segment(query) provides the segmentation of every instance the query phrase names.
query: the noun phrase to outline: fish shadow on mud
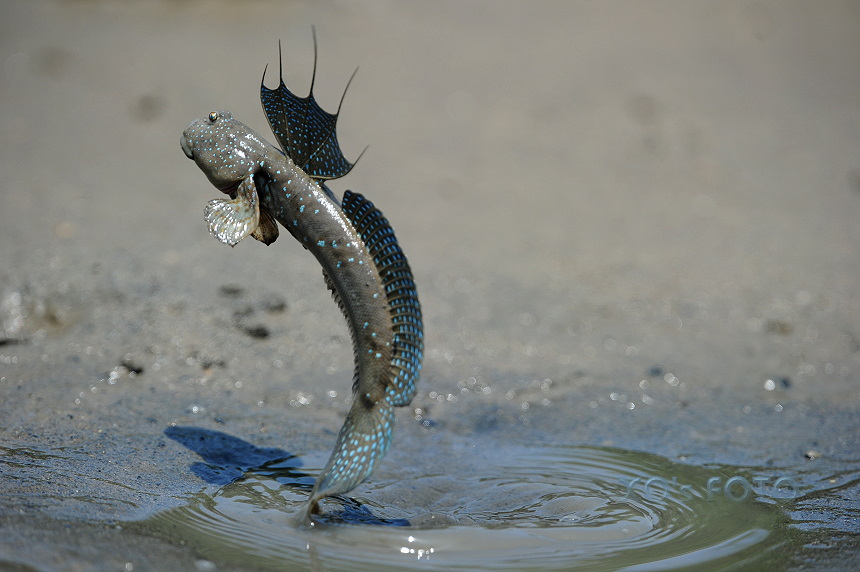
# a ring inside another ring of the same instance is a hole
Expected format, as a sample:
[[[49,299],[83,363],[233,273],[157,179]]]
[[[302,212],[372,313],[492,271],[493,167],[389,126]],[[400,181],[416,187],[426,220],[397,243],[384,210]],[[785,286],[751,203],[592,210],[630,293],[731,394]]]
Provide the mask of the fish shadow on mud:
[[[299,458],[280,448],[261,448],[239,438],[222,432],[197,427],[173,426],[166,429],[163,434],[200,456],[204,460],[192,463],[189,468],[191,472],[208,483],[220,486],[231,484],[243,478],[249,472],[265,475],[280,481],[284,484],[285,479],[292,486],[303,489],[309,493],[313,485],[313,476],[296,469],[302,465]],[[330,504],[334,505],[335,510],[313,517],[318,524],[356,524],[392,526],[410,526],[409,520],[379,518],[358,501],[343,495],[330,498]]]
[[[208,483],[216,485],[227,485],[243,477],[247,471],[259,469],[273,463],[280,463],[290,458],[292,467],[301,466],[301,462],[289,452],[278,448],[261,448],[241,439],[222,432],[195,427],[172,426],[163,431],[166,436],[198,454],[203,460],[191,464],[190,471]]]

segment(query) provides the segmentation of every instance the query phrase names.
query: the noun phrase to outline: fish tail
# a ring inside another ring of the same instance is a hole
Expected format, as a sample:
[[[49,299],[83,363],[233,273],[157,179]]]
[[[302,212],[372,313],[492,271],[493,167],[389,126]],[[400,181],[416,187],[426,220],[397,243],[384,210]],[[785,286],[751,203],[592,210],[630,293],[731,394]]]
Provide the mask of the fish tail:
[[[362,371],[354,384],[355,399],[339,434],[332,454],[314,486],[307,509],[307,515],[318,513],[318,502],[324,497],[348,492],[367,478],[387,451],[391,442],[394,422],[394,407],[409,405],[415,393],[423,352],[423,327],[421,310],[416,288],[409,265],[388,221],[374,205],[362,195],[346,190],[341,207],[363,241],[377,269],[384,288],[392,326],[392,349],[390,363],[375,376]]]
[[[373,404],[364,399],[356,399],[353,404],[339,433],[334,450],[313,489],[308,507],[309,513],[317,513],[317,503],[324,497],[348,492],[367,478],[387,451],[391,442],[395,417],[392,405],[383,399]]]

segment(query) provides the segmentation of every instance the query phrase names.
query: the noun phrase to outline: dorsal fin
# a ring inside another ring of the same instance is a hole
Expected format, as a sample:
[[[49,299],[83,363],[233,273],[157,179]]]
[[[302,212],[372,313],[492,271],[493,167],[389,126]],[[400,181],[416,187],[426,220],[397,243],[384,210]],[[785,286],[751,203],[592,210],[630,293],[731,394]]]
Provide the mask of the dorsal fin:
[[[389,382],[386,392],[386,399],[392,406],[403,406],[409,404],[415,392],[415,387],[421,367],[423,351],[423,324],[421,310],[411,269],[388,221],[373,203],[360,194],[347,190],[343,195],[342,210],[361,237],[375,263],[383,283],[394,330],[394,350],[392,354]]]
[[[346,175],[354,164],[346,160],[339,146],[336,135],[336,124],[341,104],[346,93],[345,89],[336,113],[331,114],[320,108],[313,95],[313,86],[315,78],[317,55],[316,35],[314,30],[314,64],[312,80],[308,96],[304,98],[298,97],[287,88],[283,80],[281,50],[279,41],[279,86],[273,90],[265,86],[265,69],[261,83],[261,102],[269,124],[281,148],[303,171],[316,180],[334,179]]]

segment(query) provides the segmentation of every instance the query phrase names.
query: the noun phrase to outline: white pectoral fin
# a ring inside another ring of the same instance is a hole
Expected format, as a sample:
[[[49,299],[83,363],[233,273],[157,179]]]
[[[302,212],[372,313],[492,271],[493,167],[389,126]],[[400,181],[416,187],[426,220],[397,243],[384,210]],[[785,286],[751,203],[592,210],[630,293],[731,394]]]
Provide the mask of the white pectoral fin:
[[[247,236],[255,232],[260,224],[260,217],[259,200],[253,178],[249,176],[241,182],[237,190],[236,198],[232,200],[222,199],[215,199],[210,201],[205,208],[204,215],[210,231],[220,242],[233,246]]]

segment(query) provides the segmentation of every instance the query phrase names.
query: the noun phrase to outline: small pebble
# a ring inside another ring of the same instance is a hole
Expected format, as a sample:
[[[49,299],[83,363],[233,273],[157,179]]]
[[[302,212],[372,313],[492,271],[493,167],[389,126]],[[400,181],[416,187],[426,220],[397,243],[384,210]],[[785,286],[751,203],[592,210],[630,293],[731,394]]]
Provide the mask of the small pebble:
[[[266,326],[262,325],[257,325],[244,328],[245,333],[251,337],[257,339],[263,339],[268,338],[270,334],[269,330]]]
[[[664,368],[658,365],[655,365],[648,369],[647,374],[650,377],[661,377],[665,374]]]
[[[201,572],[213,572],[217,570],[217,566],[212,562],[204,559],[200,559],[195,561],[195,569]]]
[[[242,287],[235,285],[222,285],[219,290],[219,294],[226,297],[238,297],[242,295],[244,291]]]

